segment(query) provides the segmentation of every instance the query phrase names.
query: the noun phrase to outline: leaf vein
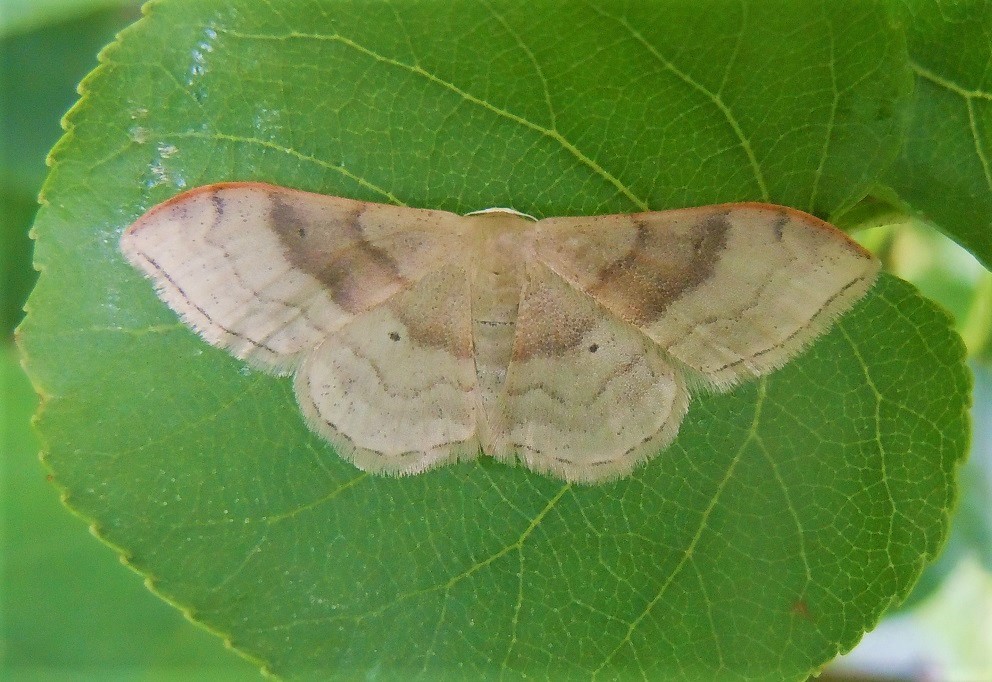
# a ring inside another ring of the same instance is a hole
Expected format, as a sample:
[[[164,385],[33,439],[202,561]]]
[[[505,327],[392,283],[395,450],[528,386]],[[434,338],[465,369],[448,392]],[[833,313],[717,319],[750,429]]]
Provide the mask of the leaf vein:
[[[597,13],[614,21],[627,30],[632,38],[640,44],[670,73],[690,88],[707,98],[722,115],[736,137],[739,145],[744,152],[763,200],[770,201],[770,194],[761,168],[750,142],[738,120],[719,92],[714,92],[695,79],[662,54],[657,48],[644,38],[643,34],[631,25],[626,18],[611,15],[592,5],[588,5]]]
[[[176,138],[190,138],[212,140],[219,140],[241,144],[251,144],[274,150],[293,157],[299,160],[314,164],[326,169],[334,171],[364,187],[384,197],[391,203],[402,206],[407,205],[389,191],[350,171],[340,164],[335,164],[313,156],[300,152],[293,148],[278,144],[274,142],[253,137],[236,135],[218,132],[207,133],[196,131],[190,131],[179,133],[172,133],[167,137]]]
[[[282,35],[252,34],[227,31],[229,36],[252,40],[278,40],[297,39],[333,42],[346,46],[378,62],[407,71],[451,92],[467,102],[480,107],[496,115],[533,131],[555,142],[582,164],[613,186],[626,198],[640,210],[649,210],[648,203],[634,194],[631,189],[618,178],[589,156],[584,153],[557,130],[533,122],[521,116],[478,97],[416,64],[411,65],[379,53],[345,36],[338,34],[320,34],[295,31]]]
[[[668,577],[660,587],[657,593],[628,627],[627,631],[622,639],[593,672],[594,677],[599,674],[625,645],[633,646],[632,635],[666,594],[668,589],[691,560],[695,549],[707,527],[709,518],[716,506],[733,475],[746,447],[756,439],[763,406],[767,393],[767,379],[763,378],[759,380],[754,413],[748,432],[734,456],[725,474],[718,484],[710,501],[701,516],[697,530],[685,550],[680,560]]]
[[[992,101],[992,93],[986,92],[980,89],[967,89],[948,79],[924,67],[917,62],[910,60],[909,65],[917,76],[961,97],[965,101],[971,135],[975,146],[975,151],[983,170],[987,185],[992,189],[992,165],[985,151],[977,123],[974,107],[974,100],[978,99]]]

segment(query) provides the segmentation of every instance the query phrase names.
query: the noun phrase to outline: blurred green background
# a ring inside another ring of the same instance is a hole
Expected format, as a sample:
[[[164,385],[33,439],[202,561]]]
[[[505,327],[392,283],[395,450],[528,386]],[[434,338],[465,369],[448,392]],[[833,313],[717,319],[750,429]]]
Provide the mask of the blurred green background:
[[[145,588],[141,577],[121,564],[113,551],[88,533],[83,522],[67,512],[38,459],[39,444],[28,423],[38,401],[18,363],[12,333],[23,314],[21,309],[35,279],[28,231],[34,216],[38,193],[46,173],[45,155],[61,135],[60,118],[76,99],[76,83],[97,64],[97,53],[119,30],[139,17],[138,3],[103,0],[0,0],[0,225],[3,231],[0,246],[2,350],[0,357],[0,445],[0,680],[261,680],[256,667],[225,648],[219,639],[191,623]]]
[[[28,425],[37,399],[19,366],[14,345],[14,329],[23,315],[21,309],[34,281],[28,232],[46,171],[45,155],[61,134],[59,119],[76,99],[75,84],[97,64],[96,55],[117,31],[141,16],[136,3],[109,0],[0,0],[0,296],[3,349],[0,353],[0,643],[0,680],[260,679],[258,671],[148,591],[138,575],[121,565],[112,551],[85,532],[84,524],[63,508],[38,459],[39,444]],[[927,572],[907,604],[894,613],[853,652],[828,670],[830,679],[992,679],[992,343],[992,277],[964,250],[926,226],[908,223],[871,228],[855,235],[882,257],[889,270],[914,283],[952,312],[970,351],[976,379],[974,452],[963,474],[961,499],[947,550]]]

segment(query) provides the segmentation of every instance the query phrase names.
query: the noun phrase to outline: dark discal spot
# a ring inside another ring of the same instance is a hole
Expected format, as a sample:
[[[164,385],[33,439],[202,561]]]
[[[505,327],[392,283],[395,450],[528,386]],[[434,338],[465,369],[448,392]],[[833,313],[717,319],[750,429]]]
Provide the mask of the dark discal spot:
[[[625,257],[613,263],[599,273],[599,280],[589,292],[630,321],[641,324],[657,320],[673,302],[711,277],[721,253],[725,249],[730,224],[725,211],[709,216],[688,228],[689,233],[681,236],[674,235],[666,228],[638,222],[635,241]]]
[[[589,352],[593,353],[597,352],[599,348],[598,344],[594,343],[589,346]]]
[[[300,238],[305,238],[307,233],[306,229],[302,227],[298,228],[297,233]]]
[[[390,332],[388,335],[391,340],[395,342],[400,340],[400,335],[396,332]]]

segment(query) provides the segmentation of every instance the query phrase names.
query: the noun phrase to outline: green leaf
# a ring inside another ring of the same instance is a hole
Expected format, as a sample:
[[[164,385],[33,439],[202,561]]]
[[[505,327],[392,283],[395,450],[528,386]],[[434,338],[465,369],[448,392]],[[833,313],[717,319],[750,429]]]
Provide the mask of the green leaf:
[[[46,397],[39,422],[49,463],[70,504],[164,595],[280,676],[321,678],[372,675],[388,677],[570,676],[801,679],[859,639],[890,604],[904,597],[945,537],[956,468],[967,446],[969,381],[961,343],[945,314],[890,275],[810,351],[770,377],[725,395],[697,397],[672,448],[628,479],[596,487],[571,486],[486,459],[402,480],[363,475],[303,425],[289,381],[252,371],[184,328],[117,251],[120,232],[147,208],[187,187],[223,180],[260,180],[314,191],[459,211],[505,204],[538,216],[612,212],[766,198],[828,215],[859,200],[897,152],[910,82],[902,36],[883,5],[858,1],[809,4],[666,3],[592,4],[542,0],[523,3],[158,3],[103,56],[58,148],[36,228],[40,278],[22,329],[29,372]]]
[[[0,332],[5,343],[22,316],[21,308],[35,280],[35,272],[31,266],[31,248],[27,233],[37,208],[37,196],[46,172],[45,155],[60,135],[59,119],[74,100],[76,82],[96,64],[95,52],[112,38],[114,30],[125,24],[124,12],[105,11],[14,35],[6,35],[0,22],[0,73],[3,77],[0,103],[0,177],[0,293]],[[17,14],[18,8],[4,5],[4,21]]]
[[[976,428],[972,450],[973,456],[962,470],[962,498],[956,513],[955,528],[963,546],[975,554],[987,571],[992,572],[992,509],[989,504],[992,494],[992,423],[988,420],[992,412],[992,372],[986,367],[976,367],[976,397],[975,402]]]
[[[961,334],[971,355],[979,362],[984,363],[986,367],[992,367],[992,273],[987,272],[976,284],[971,307],[962,325]]]
[[[137,575],[128,570],[87,533],[79,519],[67,515],[51,486],[45,483],[45,471],[38,459],[39,444],[28,423],[38,400],[19,366],[14,348],[0,346],[0,441],[4,447],[0,470],[0,517],[3,521],[0,552],[4,562],[0,593],[3,654],[0,658],[0,680],[108,679],[115,674],[124,679],[170,679],[197,680],[248,679],[252,666],[219,647],[214,637],[186,622],[180,614],[148,593]],[[81,677],[88,670],[92,677]]]
[[[20,34],[0,38],[0,70],[3,74],[3,100],[0,109],[5,135],[0,136],[0,183],[12,193],[29,196],[34,199],[46,173],[45,158],[48,151],[59,138],[59,119],[75,100],[75,84],[97,64],[95,53],[112,38],[115,31],[127,23],[127,13],[105,11]]]
[[[970,358],[981,361],[992,347],[992,274],[982,266],[972,254],[955,242],[925,223],[911,219],[908,223],[897,225],[889,224],[858,234],[859,242],[878,256],[886,270],[914,284],[922,294],[946,309],[955,321],[955,327],[965,343]]]
[[[907,31],[910,61],[916,80],[911,122],[905,145],[884,181],[900,195],[910,211],[932,223],[968,249],[988,268],[992,268],[992,90],[988,85],[992,76],[992,3],[988,0],[899,0]]]
[[[36,279],[36,274],[31,265],[31,243],[26,232],[38,206],[34,197],[17,196],[6,191],[0,185],[0,278],[0,288],[3,292],[3,297],[0,301],[0,338],[9,343],[16,326],[23,316],[22,307]]]
[[[962,560],[976,558],[985,571],[992,573],[992,507],[989,503],[992,498],[992,407],[992,371],[977,364],[974,368],[975,379],[974,404],[972,410],[972,419],[975,429],[970,456],[961,468],[958,476],[959,498],[953,514],[949,536],[937,560],[928,566],[910,595],[900,606],[900,610],[912,609],[934,594],[959,567]]]
[[[104,13],[108,10],[118,10],[123,7],[129,9],[135,6],[135,0],[5,0],[0,18],[0,38],[38,30],[47,25],[74,21],[87,16]]]

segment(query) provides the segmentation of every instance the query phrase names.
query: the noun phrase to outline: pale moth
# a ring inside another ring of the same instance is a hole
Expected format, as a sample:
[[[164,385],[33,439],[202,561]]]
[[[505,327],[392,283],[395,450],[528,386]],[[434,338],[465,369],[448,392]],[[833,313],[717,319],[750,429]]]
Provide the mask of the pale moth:
[[[770,204],[738,203],[656,212],[537,220],[508,209],[493,209],[463,216],[443,211],[392,206],[321,195],[258,183],[237,182],[199,186],[153,208],[122,234],[121,247],[128,260],[153,280],[159,297],[206,340],[261,369],[295,376],[295,392],[306,423],[360,470],[406,476],[484,454],[573,482],[593,483],[624,477],[672,443],[687,410],[691,388],[722,391],[778,368],[797,354],[872,287],[879,262],[838,229],[804,212]]]

